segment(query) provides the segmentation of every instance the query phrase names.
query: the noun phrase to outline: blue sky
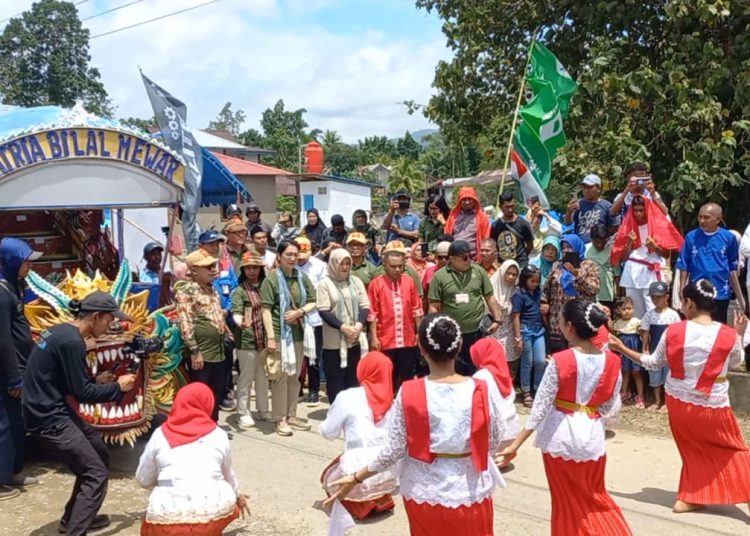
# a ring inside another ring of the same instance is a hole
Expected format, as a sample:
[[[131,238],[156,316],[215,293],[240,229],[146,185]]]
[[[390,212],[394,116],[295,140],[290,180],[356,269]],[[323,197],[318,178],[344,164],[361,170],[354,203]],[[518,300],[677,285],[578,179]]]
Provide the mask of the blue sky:
[[[426,103],[433,91],[431,87],[436,62],[450,57],[437,17],[416,9],[412,0],[224,0],[165,20],[91,40],[92,64],[101,70],[103,81],[120,116],[147,116],[151,113],[136,69],[139,65],[147,75],[187,103],[190,123],[203,128],[228,100],[248,113],[246,127],[257,128],[261,112],[282,97],[290,110],[305,106],[310,127],[337,130],[349,142],[370,135],[401,136],[404,131],[432,127],[422,116],[410,116],[397,103],[406,99]],[[206,0],[148,0],[84,23],[95,35],[206,2]],[[133,0],[91,0],[78,6],[82,19]],[[28,8],[32,0],[3,0],[0,4],[0,20]]]

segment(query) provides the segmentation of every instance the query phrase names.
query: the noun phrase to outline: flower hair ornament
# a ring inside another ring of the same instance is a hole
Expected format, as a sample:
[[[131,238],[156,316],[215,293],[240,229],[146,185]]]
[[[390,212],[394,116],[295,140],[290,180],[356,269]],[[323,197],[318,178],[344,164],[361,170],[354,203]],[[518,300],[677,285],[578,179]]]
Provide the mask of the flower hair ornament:
[[[704,279],[699,279],[701,280],[696,281],[696,288],[699,294],[706,298],[711,299],[717,299],[717,292],[715,288],[709,291],[704,290],[702,287],[702,283],[706,283],[712,286],[712,285],[708,280]]]
[[[596,332],[599,330],[595,327],[591,320],[591,314],[594,309],[595,305],[594,303],[590,303],[585,310],[584,319],[587,326],[591,331]]]
[[[444,320],[453,325],[457,331],[457,335],[449,347],[444,351],[449,354],[457,349],[461,341],[461,332],[459,324],[452,318],[448,316],[436,316],[428,325],[426,331],[426,335],[428,342],[433,349],[437,351],[441,351],[440,344],[433,339],[432,332],[437,323]]]

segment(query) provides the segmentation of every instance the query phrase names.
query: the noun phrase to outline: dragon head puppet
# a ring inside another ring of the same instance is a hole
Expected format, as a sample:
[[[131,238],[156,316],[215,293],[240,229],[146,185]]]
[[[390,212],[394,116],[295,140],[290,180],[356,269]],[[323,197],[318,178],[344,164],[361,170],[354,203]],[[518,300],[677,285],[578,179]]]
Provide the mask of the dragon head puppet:
[[[123,262],[114,281],[109,281],[98,272],[91,278],[79,270],[72,275],[68,272],[65,279],[56,287],[33,271],[25,278],[28,286],[38,298],[27,305],[25,312],[33,334],[37,336],[54,325],[73,320],[69,307],[70,300],[81,299],[95,291],[109,292],[132,321],[115,322],[107,334],[94,341],[87,341],[86,369],[93,381],[105,381],[126,373],[136,373],[136,386],[124,396],[120,403],[112,402],[92,404],[80,403],[71,396],[68,402],[81,418],[100,431],[107,443],[131,444],[149,429],[152,418],[157,412],[168,413],[178,389],[188,381],[181,364],[183,344],[178,327],[171,321],[169,309],[149,313],[147,303],[149,293],[145,290],[135,294],[130,293],[132,278],[127,260]]]

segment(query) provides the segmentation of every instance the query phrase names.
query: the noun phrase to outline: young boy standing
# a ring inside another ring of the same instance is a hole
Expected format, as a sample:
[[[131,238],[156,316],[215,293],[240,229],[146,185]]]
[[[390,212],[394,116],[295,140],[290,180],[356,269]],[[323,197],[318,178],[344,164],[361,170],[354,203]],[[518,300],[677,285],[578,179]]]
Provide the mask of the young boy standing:
[[[641,326],[641,333],[643,352],[649,353],[655,350],[668,326],[682,321],[679,314],[673,309],[668,306],[668,286],[664,281],[652,282],[649,288],[649,295],[655,307],[654,309],[647,312],[642,319]],[[648,409],[659,410],[666,407],[663,392],[663,387],[666,380],[667,366],[657,371],[649,371],[649,384],[654,390],[655,404]]]

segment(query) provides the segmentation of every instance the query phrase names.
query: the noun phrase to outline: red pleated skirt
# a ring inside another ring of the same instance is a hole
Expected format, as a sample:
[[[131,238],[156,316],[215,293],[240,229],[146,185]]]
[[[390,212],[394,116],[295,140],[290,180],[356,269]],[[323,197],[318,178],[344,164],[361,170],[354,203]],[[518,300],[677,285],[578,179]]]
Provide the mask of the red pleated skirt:
[[[552,504],[551,531],[552,536],[632,536],[631,531],[620,509],[605,489],[604,477],[606,462],[606,455],[595,461],[578,462],[568,461],[543,453],[543,461],[550,491]]]
[[[431,505],[427,503],[419,503],[405,498],[404,502],[405,508],[409,522],[411,536],[494,536],[493,521],[493,500],[491,496],[482,501],[469,506],[463,506],[456,508],[451,508],[440,505]]]
[[[144,520],[141,526],[141,536],[180,536],[184,535],[193,536],[221,536],[224,530],[231,522],[239,517],[239,508],[235,508],[234,512],[227,516],[204,523],[159,524],[149,522]]]
[[[750,502],[750,451],[742,436],[737,420],[730,407],[720,408],[711,408],[685,403],[667,394],[666,399],[671,430],[682,459],[682,468],[677,499],[690,503],[702,505],[721,504],[736,504]]]

